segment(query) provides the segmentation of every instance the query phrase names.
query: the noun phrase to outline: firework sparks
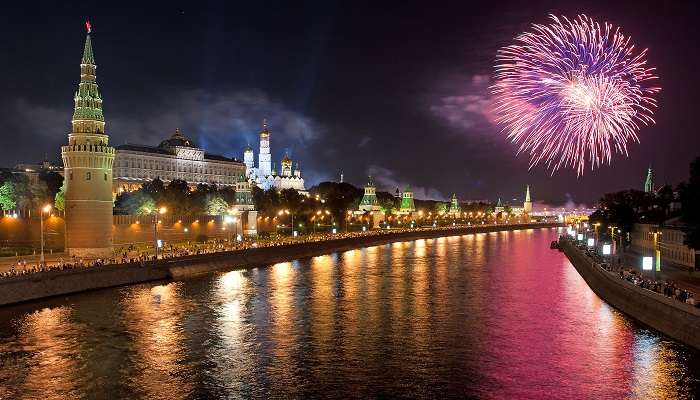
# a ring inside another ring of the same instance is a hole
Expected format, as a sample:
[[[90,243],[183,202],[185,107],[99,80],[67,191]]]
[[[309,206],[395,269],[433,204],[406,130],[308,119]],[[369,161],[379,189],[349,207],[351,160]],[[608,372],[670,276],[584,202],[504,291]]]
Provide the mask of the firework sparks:
[[[549,15],[552,21],[549,25],[534,24],[531,30],[516,37],[515,43],[499,50],[496,58],[495,82],[491,89],[494,95],[497,120],[510,140],[519,145],[518,154],[525,152],[530,154],[530,168],[543,162],[553,173],[561,167],[573,167],[580,176],[589,162],[591,170],[605,163],[610,164],[613,151],[628,156],[627,144],[631,141],[639,142],[637,132],[642,125],[654,124],[653,113],[656,103],[654,96],[661,88],[651,85],[656,78],[653,68],[647,66],[646,51],[636,52],[630,38],[608,23],[600,25],[583,14],[572,20]]]

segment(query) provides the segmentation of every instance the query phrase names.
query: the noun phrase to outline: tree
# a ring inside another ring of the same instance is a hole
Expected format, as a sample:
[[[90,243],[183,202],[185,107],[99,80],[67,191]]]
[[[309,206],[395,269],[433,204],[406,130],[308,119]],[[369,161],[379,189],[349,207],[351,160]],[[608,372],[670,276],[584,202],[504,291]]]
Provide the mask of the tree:
[[[162,201],[166,191],[165,187],[163,183],[158,177],[149,182],[144,183],[140,189],[140,191],[148,195],[156,202]]]
[[[19,209],[24,210],[31,209],[33,205],[32,202],[32,195],[31,186],[29,180],[27,176],[23,174],[14,174],[11,179],[12,179],[15,197],[16,207]]]
[[[223,198],[221,195],[217,194],[210,197],[207,206],[207,215],[223,215],[227,213],[229,207],[227,202]]]
[[[690,177],[687,183],[681,185],[680,195],[682,207],[681,213],[686,226],[684,229],[685,235],[685,244],[690,247],[696,250],[700,250],[700,156],[690,164]]]
[[[62,212],[65,211],[65,184],[61,185],[60,190],[55,194],[54,203],[54,207],[58,210]]]
[[[165,194],[163,198],[158,200],[165,203],[173,215],[185,215],[192,214],[192,211],[189,187],[186,181],[178,179],[171,181],[165,190]]]
[[[47,199],[54,199],[56,195],[62,188],[64,179],[59,173],[52,171],[43,171],[39,173],[38,178],[41,181],[45,182],[47,186]]]
[[[16,206],[14,187],[13,183],[9,181],[5,181],[0,187],[0,208],[5,211],[11,210],[15,208]]]
[[[434,209],[437,214],[443,213],[447,212],[448,208],[447,204],[442,202],[437,202],[439,203],[435,203]]]
[[[125,208],[130,215],[146,215],[152,213],[156,208],[156,203],[149,195],[144,193],[140,191],[138,191],[126,196],[124,196],[125,200],[118,201],[118,203],[123,203],[123,208]]]
[[[30,186],[31,198],[31,203],[33,208],[35,209],[43,207],[46,203],[53,203],[55,195],[50,197],[48,186],[44,181],[39,180],[36,184]]]

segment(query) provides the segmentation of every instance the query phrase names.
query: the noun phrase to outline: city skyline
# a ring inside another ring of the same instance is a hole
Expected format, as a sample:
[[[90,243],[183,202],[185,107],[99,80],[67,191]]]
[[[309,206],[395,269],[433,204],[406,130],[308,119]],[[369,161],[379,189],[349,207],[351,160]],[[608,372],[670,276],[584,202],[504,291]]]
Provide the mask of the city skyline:
[[[93,20],[96,54],[106,105],[107,129],[114,145],[128,143],[155,144],[178,127],[207,150],[242,159],[244,146],[255,141],[262,118],[269,118],[276,145],[273,159],[279,159],[287,150],[292,158],[302,160],[308,187],[323,180],[337,180],[342,170],[346,180],[360,186],[370,173],[383,191],[411,184],[417,197],[447,200],[454,191],[462,199],[520,198],[524,184],[532,185],[535,199],[554,205],[572,202],[590,204],[606,192],[627,188],[641,189],[647,167],[651,163],[658,183],[676,184],[685,178],[698,136],[691,133],[692,113],[682,111],[688,106],[688,63],[668,65],[680,56],[665,54],[674,47],[693,37],[678,21],[685,13],[662,14],[625,9],[586,3],[576,9],[541,3],[526,12],[506,3],[500,19],[488,19],[496,10],[450,6],[448,11],[426,13],[426,27],[441,19],[445,23],[433,32],[399,29],[417,21],[419,6],[344,9],[325,6],[292,11],[283,8],[247,6],[235,14],[200,9],[186,4],[151,9],[135,16],[132,8],[51,12],[51,6],[28,22],[16,17],[1,29],[23,30],[23,35],[7,35],[7,57],[21,62],[6,67],[6,76],[14,76],[1,100],[10,111],[0,122],[5,132],[17,132],[15,147],[1,150],[7,164],[38,160],[46,156],[58,162],[56,150],[69,130],[70,101],[65,94],[73,90],[83,19]],[[642,47],[650,47],[649,58],[659,68],[662,90],[656,125],[640,130],[640,144],[632,144],[629,158],[616,156],[612,164],[578,178],[570,171],[561,171],[552,176],[543,168],[527,169],[527,157],[514,157],[514,148],[479,109],[487,99],[494,52],[531,23],[545,21],[548,12],[569,14],[583,12],[620,25]],[[304,28],[289,36],[287,27],[299,22]],[[673,157],[661,157],[659,147],[675,153]],[[645,29],[652,18],[662,26]],[[395,31],[382,28],[389,21],[397,27]],[[364,30],[352,25],[359,21],[367,22]],[[120,22],[129,15],[129,28]],[[46,35],[51,30],[61,31],[60,35]],[[5,17],[24,11],[16,8]],[[26,86],[29,75],[36,84]],[[460,18],[472,24],[456,24]]]

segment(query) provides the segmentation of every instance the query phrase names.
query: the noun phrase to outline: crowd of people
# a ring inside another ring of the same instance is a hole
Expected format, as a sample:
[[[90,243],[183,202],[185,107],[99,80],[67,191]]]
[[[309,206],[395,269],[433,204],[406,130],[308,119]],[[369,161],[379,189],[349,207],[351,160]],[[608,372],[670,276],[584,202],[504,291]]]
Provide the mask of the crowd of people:
[[[622,257],[618,256],[617,257],[603,256],[593,250],[587,249],[584,253],[597,265],[606,270],[618,276],[622,279],[643,289],[649,290],[667,297],[668,298],[682,302],[692,306],[700,308],[700,301],[696,301],[694,293],[679,287],[675,282],[656,279],[650,279],[641,275],[639,271],[624,265]],[[567,237],[563,240],[570,240]]]
[[[639,274],[634,270],[627,268],[623,268],[619,269],[619,277],[639,287],[658,293],[662,294],[667,297],[693,306],[700,307],[700,302],[696,303],[694,295],[692,292],[679,288],[674,282],[668,281],[646,279]]]
[[[138,264],[145,266],[147,262],[155,261],[159,259],[170,259],[195,255],[229,251],[243,250],[251,248],[278,246],[340,239],[356,237],[384,235],[408,232],[439,230],[464,229],[467,225],[457,225],[453,226],[405,228],[379,229],[363,231],[330,233],[331,232],[320,232],[297,236],[275,235],[267,238],[259,237],[246,237],[241,240],[214,239],[201,243],[194,242],[170,243],[158,249],[157,257],[153,245],[128,245],[116,249],[113,257],[105,259],[86,260],[75,257],[65,259],[61,258],[56,261],[30,264],[24,259],[16,261],[8,270],[0,273],[0,279],[4,279],[33,274],[119,264]],[[472,228],[483,227],[488,225],[471,225]]]

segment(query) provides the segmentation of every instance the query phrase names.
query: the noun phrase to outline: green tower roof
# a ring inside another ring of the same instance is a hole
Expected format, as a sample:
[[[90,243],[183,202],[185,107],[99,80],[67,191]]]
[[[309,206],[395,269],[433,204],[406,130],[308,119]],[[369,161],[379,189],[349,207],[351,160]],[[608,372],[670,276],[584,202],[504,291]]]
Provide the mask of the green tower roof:
[[[73,120],[94,121],[104,122],[104,118],[102,110],[102,101],[96,81],[96,68],[90,35],[91,29],[91,24],[86,22],[87,32],[83,54],[80,67],[81,71],[81,76],[79,85],[74,97],[75,107],[74,109]]]
[[[86,38],[83,55],[81,61],[82,64],[90,64],[94,65],[95,61],[91,43],[91,39],[89,31],[88,31]]]

